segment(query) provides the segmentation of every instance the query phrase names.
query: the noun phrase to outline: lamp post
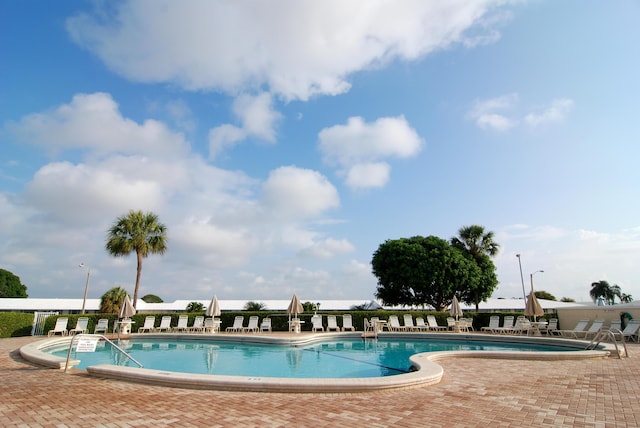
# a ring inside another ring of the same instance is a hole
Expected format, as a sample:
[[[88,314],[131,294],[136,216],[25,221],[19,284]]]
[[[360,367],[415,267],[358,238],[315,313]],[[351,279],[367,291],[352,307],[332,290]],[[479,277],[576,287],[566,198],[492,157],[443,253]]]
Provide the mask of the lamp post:
[[[518,259],[520,271],[522,287],[523,295],[523,297],[526,303],[526,294],[524,282],[522,269],[521,262],[521,256],[520,254],[516,254],[516,256]]]
[[[542,270],[538,270],[530,274],[531,290],[532,294],[534,290],[533,283],[533,275],[540,272],[541,273],[545,272]]]
[[[87,267],[87,275],[84,292],[83,302],[82,307],[81,314],[85,314],[85,309],[87,296],[90,278],[90,272],[91,274],[90,268]],[[82,263],[78,266],[81,268],[85,267],[84,263]]]
[[[317,311],[321,310],[320,309],[320,302],[317,302],[316,305],[316,313],[317,315]]]

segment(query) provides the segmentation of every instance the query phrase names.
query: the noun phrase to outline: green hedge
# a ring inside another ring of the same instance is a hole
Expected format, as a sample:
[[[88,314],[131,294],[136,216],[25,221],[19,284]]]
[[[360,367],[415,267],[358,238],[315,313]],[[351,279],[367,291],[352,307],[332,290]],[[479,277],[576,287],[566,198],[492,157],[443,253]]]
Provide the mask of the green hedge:
[[[29,336],[31,333],[34,317],[33,313],[24,313],[0,312],[0,338],[16,337],[23,336]]]

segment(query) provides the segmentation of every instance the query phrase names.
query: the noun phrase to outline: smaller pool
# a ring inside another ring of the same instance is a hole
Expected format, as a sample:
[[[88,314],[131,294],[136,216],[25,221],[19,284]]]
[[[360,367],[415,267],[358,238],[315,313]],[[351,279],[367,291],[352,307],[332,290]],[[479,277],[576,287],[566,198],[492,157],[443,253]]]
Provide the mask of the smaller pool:
[[[410,372],[412,368],[409,356],[420,353],[442,351],[575,351],[575,348],[524,343],[403,338],[380,338],[376,340],[363,340],[359,338],[343,338],[335,340],[326,340],[305,345],[252,343],[244,342],[206,340],[177,340],[141,338],[123,342],[119,345],[146,368],[174,372],[253,377],[296,378],[363,378],[393,376]],[[85,369],[91,366],[106,364],[136,367],[133,363],[106,343],[101,342],[96,353],[72,353],[72,358],[81,361],[79,368]],[[45,349],[45,351],[66,359],[69,345]]]

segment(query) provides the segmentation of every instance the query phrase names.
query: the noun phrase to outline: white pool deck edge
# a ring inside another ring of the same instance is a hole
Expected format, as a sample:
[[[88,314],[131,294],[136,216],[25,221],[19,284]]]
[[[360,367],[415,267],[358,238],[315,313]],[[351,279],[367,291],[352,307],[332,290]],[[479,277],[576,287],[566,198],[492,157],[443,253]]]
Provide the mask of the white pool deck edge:
[[[185,373],[103,364],[88,367],[86,371],[93,376],[132,382],[180,388],[240,391],[321,393],[366,392],[438,384],[441,380],[445,370],[436,361],[451,358],[522,359],[547,361],[604,358],[617,354],[612,344],[602,343],[603,350],[593,350],[530,352],[526,351],[446,351],[414,354],[410,359],[417,371],[391,376],[368,378],[282,378],[210,375]],[[335,338],[361,338],[361,332],[349,333],[335,332],[290,334],[277,332],[261,334],[244,333],[240,334],[180,334],[168,333],[132,334],[131,338],[155,338],[171,340],[223,340],[259,343],[273,343],[303,345]],[[387,332],[379,334],[381,338],[426,338],[454,340],[533,343],[539,345],[552,344],[584,349],[590,342],[576,339],[485,334],[481,333],[432,333]],[[51,368],[64,369],[67,358],[57,357],[42,350],[54,346],[69,345],[71,337],[56,337],[30,343],[20,348],[20,355],[28,361]],[[78,360],[71,360],[70,367],[78,364]]]

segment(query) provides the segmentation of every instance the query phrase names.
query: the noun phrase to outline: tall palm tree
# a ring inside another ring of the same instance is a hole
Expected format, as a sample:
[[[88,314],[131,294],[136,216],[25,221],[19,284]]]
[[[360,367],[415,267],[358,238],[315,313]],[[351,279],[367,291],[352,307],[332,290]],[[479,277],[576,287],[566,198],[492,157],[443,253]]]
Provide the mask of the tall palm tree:
[[[451,245],[465,253],[469,254],[479,267],[482,273],[482,277],[478,287],[474,290],[465,292],[462,297],[465,302],[469,303],[473,302],[478,310],[480,301],[484,301],[491,295],[497,284],[497,278],[495,274],[495,266],[489,258],[498,254],[500,246],[494,239],[494,233],[491,231],[485,232],[484,226],[476,225],[461,227],[458,232],[458,237],[451,238]]]
[[[607,281],[601,280],[602,281],[593,282],[591,285],[590,296],[593,300],[595,304],[595,302],[602,298],[606,304],[614,304],[614,300],[616,295],[615,290],[611,287]]]
[[[135,288],[133,302],[134,308],[137,304],[142,265],[142,259],[146,257],[150,254],[164,254],[167,248],[166,226],[160,222],[156,214],[149,212],[135,211],[131,210],[127,215],[118,217],[108,232],[106,248],[109,253],[114,256],[126,256],[135,251],[137,258],[137,270]]]
[[[125,299],[128,294],[124,288],[118,287],[114,287],[106,292],[101,296],[100,307],[100,313],[118,313]]]

